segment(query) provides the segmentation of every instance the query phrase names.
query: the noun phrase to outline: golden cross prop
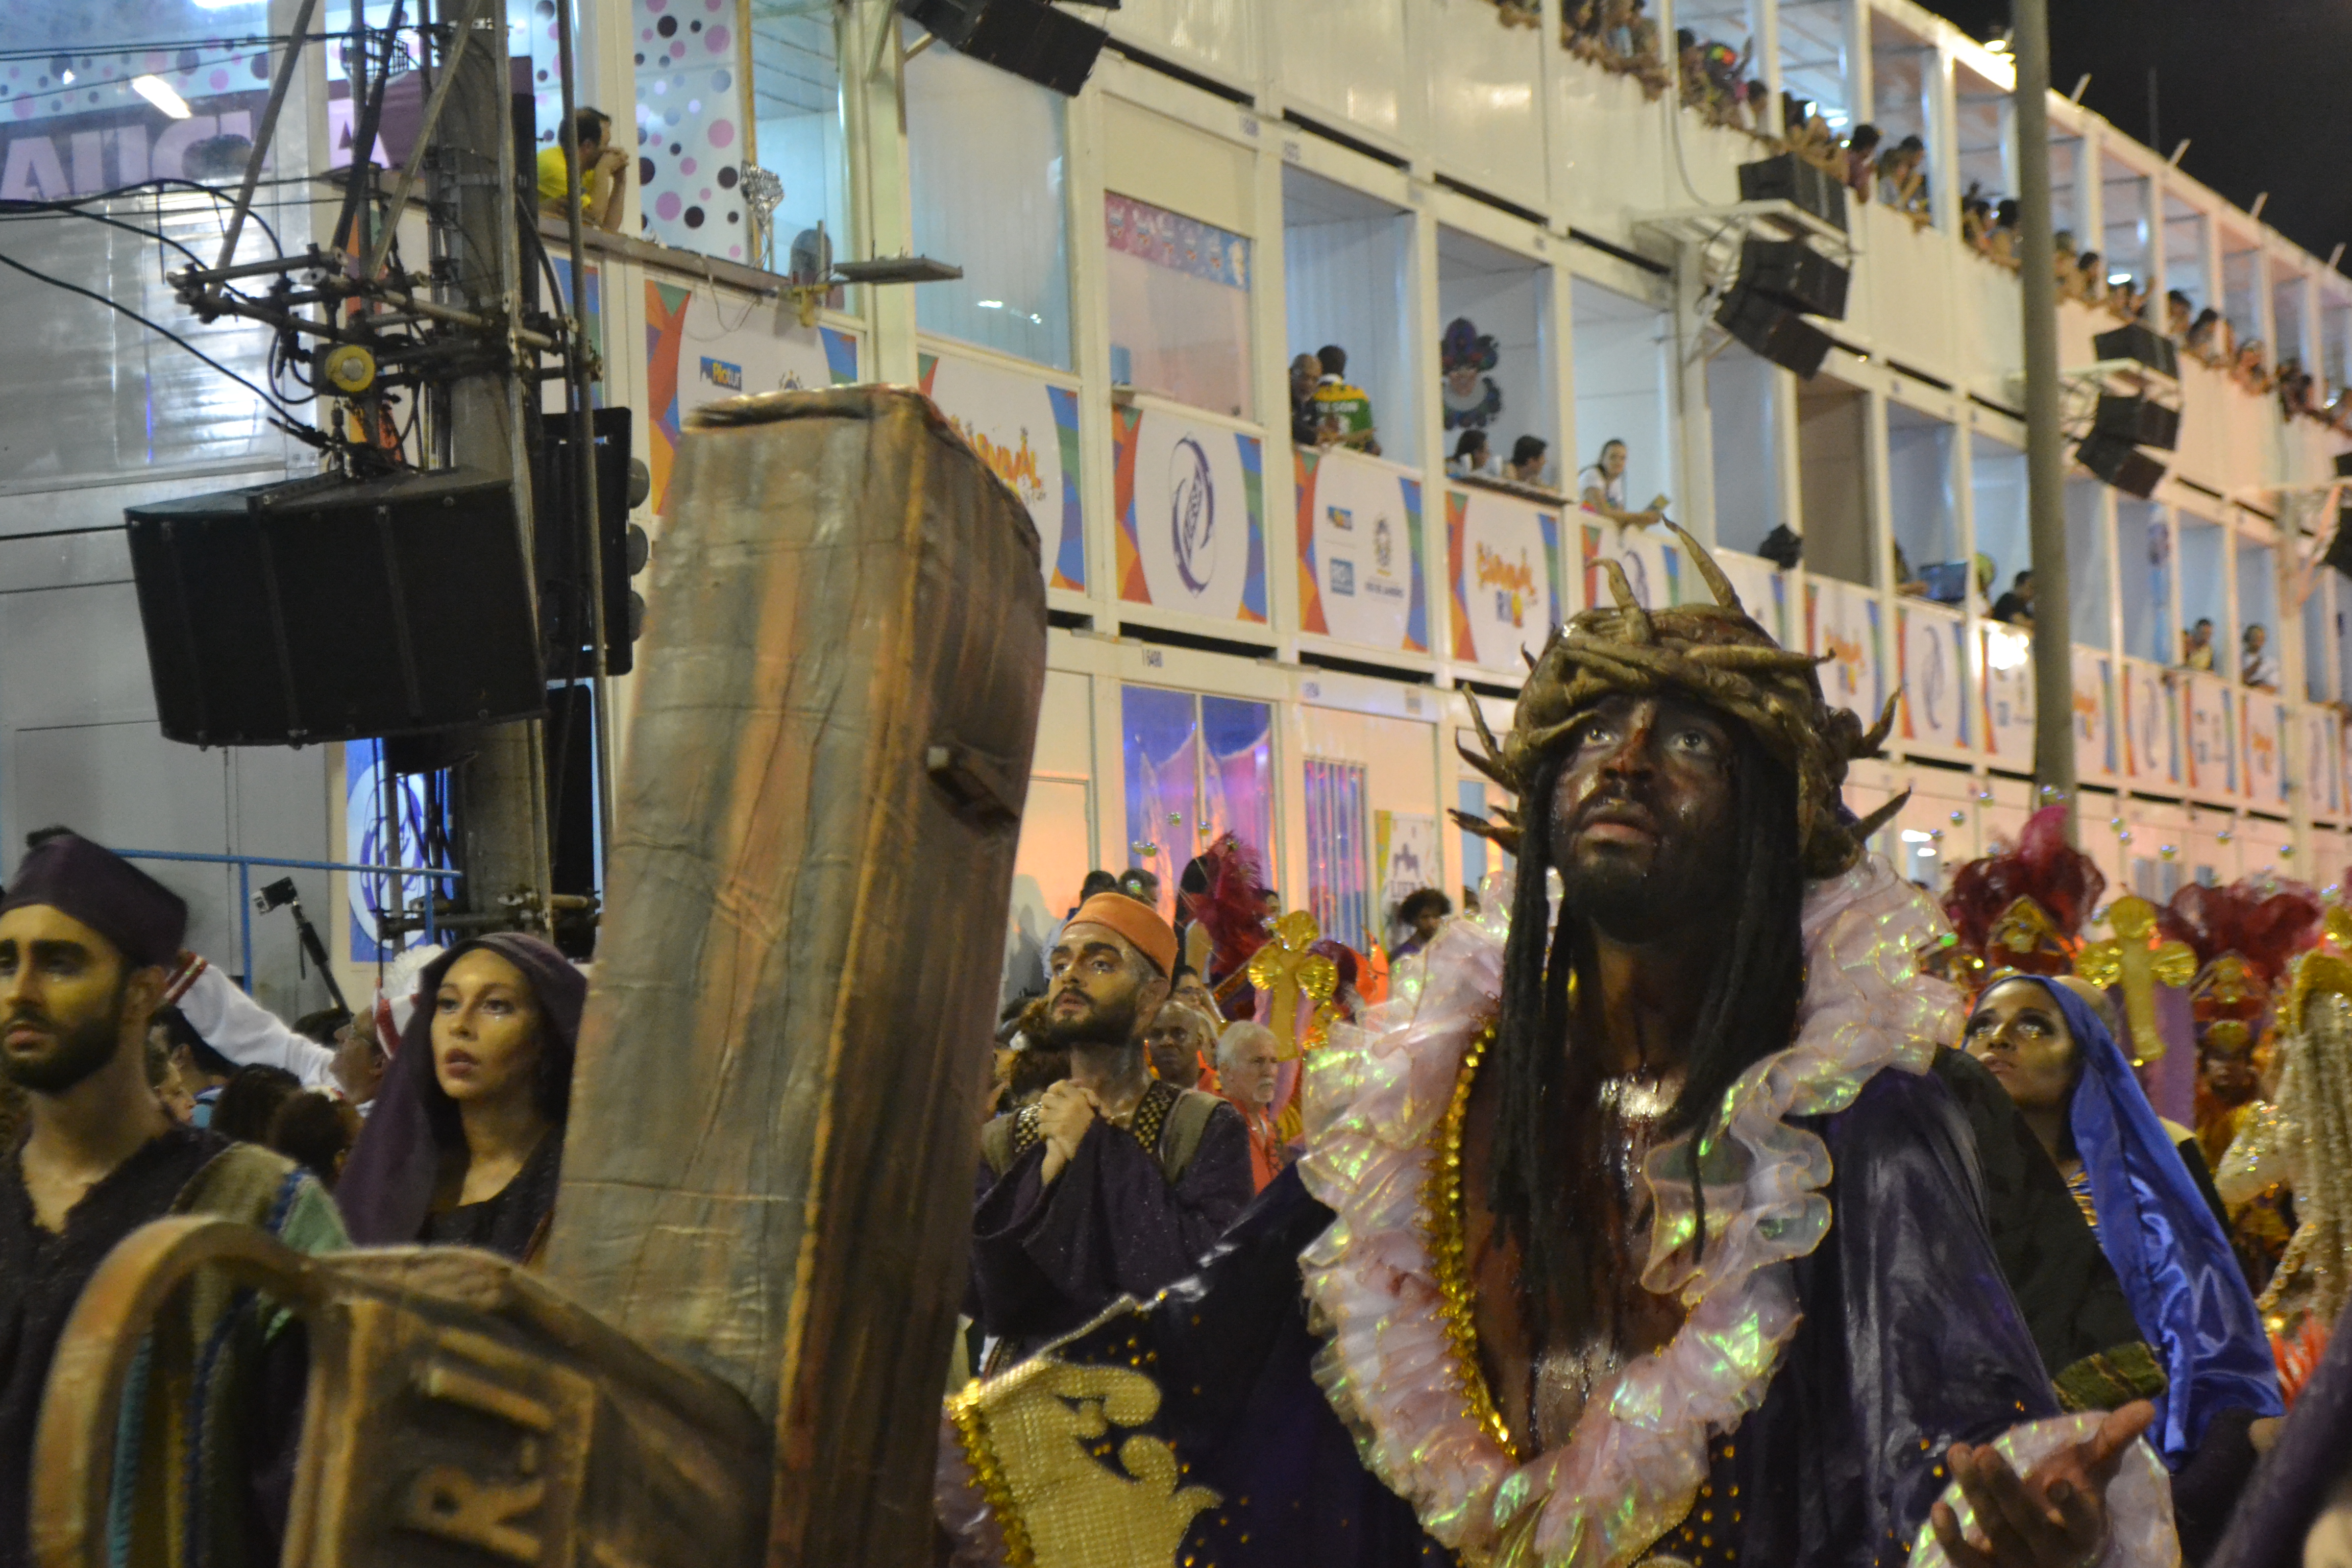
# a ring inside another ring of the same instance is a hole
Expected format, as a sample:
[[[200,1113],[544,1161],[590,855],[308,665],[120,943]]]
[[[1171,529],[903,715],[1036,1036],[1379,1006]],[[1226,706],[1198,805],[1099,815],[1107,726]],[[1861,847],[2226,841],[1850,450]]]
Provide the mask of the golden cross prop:
[[[2135,895],[2124,895],[2110,904],[2105,918],[2116,937],[2085,944],[2075,960],[2075,973],[2098,987],[2122,986],[2135,1067],[2161,1058],[2167,1050],[2155,1018],[2154,986],[2159,984],[2178,987],[2187,985],[2196,975],[2195,952],[2183,942],[2158,940],[2157,906]]]
[[[1297,1026],[1299,997],[1304,994],[1314,1008],[1329,1000],[1338,987],[1338,966],[1328,958],[1307,951],[1319,937],[1319,923],[1309,910],[1295,909],[1276,920],[1269,938],[1250,960],[1246,970],[1252,984],[1271,997],[1270,1026],[1276,1037],[1278,1058],[1289,1060],[1301,1053]]]

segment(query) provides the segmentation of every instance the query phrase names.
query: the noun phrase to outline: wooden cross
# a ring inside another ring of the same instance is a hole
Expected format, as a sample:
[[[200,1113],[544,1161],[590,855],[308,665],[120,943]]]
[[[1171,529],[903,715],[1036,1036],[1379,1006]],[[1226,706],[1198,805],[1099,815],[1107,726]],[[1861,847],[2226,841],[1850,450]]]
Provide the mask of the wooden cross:
[[[2157,907],[2137,895],[2125,895],[2110,904],[2105,920],[2116,934],[2114,938],[2086,944],[2076,957],[2075,973],[2096,986],[2122,988],[2135,1067],[2161,1058],[2167,1050],[2155,1018],[2154,986],[2158,984],[2179,987],[2188,984],[2196,973],[2195,952],[2182,942],[2158,940]]]
[[[1297,1027],[1299,997],[1306,994],[1312,1007],[1328,1001],[1338,988],[1338,966],[1328,958],[1308,951],[1319,936],[1319,924],[1309,910],[1294,909],[1275,921],[1271,936],[1251,959],[1246,971],[1252,984],[1271,997],[1270,1026],[1276,1037],[1278,1058],[1287,1060],[1301,1053]]]

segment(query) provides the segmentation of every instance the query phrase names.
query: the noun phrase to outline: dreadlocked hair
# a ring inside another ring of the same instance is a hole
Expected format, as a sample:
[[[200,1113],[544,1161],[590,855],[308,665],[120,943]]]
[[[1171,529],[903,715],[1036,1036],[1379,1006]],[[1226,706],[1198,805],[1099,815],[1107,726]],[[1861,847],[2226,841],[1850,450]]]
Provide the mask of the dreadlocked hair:
[[[1525,816],[1495,1040],[1486,1059],[1500,1086],[1487,1198],[1501,1227],[1520,1250],[1525,1310],[1540,1337],[1550,1305],[1591,1289],[1570,1237],[1615,1199],[1603,1167],[1576,1136],[1595,1127],[1601,1076],[1596,1053],[1570,1037],[1570,977],[1590,970],[1593,955],[1577,910],[1564,900],[1556,924],[1549,919],[1549,841],[1544,826],[1570,749],[1562,747],[1543,759],[1520,805]],[[1696,1130],[1702,1154],[1720,1114],[1724,1096],[1743,1071],[1791,1041],[1805,977],[1801,922],[1804,877],[1793,773],[1738,727],[1732,775],[1735,852],[1734,904],[1705,986],[1685,1057],[1686,1080],[1664,1125],[1667,1137]],[[1694,1175],[1702,1250],[1705,1243],[1704,1193]]]

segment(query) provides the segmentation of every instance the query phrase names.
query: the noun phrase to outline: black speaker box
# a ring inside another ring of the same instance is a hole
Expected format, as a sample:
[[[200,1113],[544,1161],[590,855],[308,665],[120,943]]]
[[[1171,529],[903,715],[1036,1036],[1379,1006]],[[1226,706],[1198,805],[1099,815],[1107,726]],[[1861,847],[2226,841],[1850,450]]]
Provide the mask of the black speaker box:
[[[2171,340],[2143,323],[2134,322],[2095,336],[2094,348],[2098,360],[2132,360],[2168,377],[2179,378],[2178,349]]]
[[[355,482],[331,476],[179,500],[126,510],[128,542],[163,733],[199,745],[310,743],[524,719],[542,711],[544,698],[512,485],[460,470]]]
[[[1817,374],[1832,344],[1829,336],[1779,300],[1736,287],[1725,295],[1715,318],[1734,338],[1762,357],[1809,380]]]
[[[2126,441],[2116,437],[2095,433],[2077,446],[2076,459],[2084,468],[2114,488],[2141,499],[2148,498],[2166,472],[2164,466]]]
[[[1789,200],[1803,211],[1843,231],[1848,229],[1845,184],[1835,175],[1793,154],[1789,153],[1738,166],[1740,199],[1744,201]]]
[[[961,52],[1072,97],[1081,90],[1108,35],[1103,29],[1053,9],[1042,0],[900,0],[899,9],[923,28]]]
[[[2112,437],[2137,446],[2170,450],[2176,447],[2179,422],[2179,411],[2159,405],[2144,397],[2104,394],[2099,397],[2093,429],[2096,436]]]
[[[1801,311],[1841,321],[1845,313],[1850,276],[1848,269],[1815,251],[1800,239],[1771,241],[1749,237],[1743,241],[1737,286],[1779,299]]]
[[[539,589],[540,629],[549,679],[588,679],[593,672],[590,651],[593,633],[584,521],[574,500],[578,473],[569,418],[551,414],[544,423],[544,440],[533,459],[534,553]],[[592,438],[595,449],[598,500],[595,533],[601,544],[607,672],[620,675],[632,670],[634,622],[628,548],[631,413],[625,407],[592,411]]]

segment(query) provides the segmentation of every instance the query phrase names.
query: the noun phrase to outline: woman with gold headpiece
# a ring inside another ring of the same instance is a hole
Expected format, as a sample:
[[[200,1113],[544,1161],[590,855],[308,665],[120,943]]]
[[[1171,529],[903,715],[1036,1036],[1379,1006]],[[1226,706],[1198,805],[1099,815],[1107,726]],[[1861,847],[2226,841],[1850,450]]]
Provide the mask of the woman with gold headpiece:
[[[1241,1215],[1197,1274],[1145,1302],[1123,1302],[1016,1368],[950,1400],[939,1505],[966,1563],[1390,1568],[1444,1562],[1521,1568],[1756,1565],[2166,1563],[2178,1558],[2162,1465],[2141,1440],[2150,1406],[2063,1414],[1988,1237],[1969,1122],[1929,1065],[1959,1024],[1957,994],[1916,963],[1946,931],[1938,910],[1863,845],[1886,815],[1857,822],[1839,798],[1848,762],[1874,753],[1887,729],[1826,703],[1811,657],[1781,650],[1750,618],[1706,552],[1676,530],[1685,558],[1717,601],[1647,611],[1608,562],[1614,608],[1587,610],[1553,636],[1522,690],[1510,736],[1470,759],[1506,788],[1523,816],[1473,824],[1516,852],[1517,888],[1432,940],[1419,993],[1371,1009],[1306,1059],[1304,1153]]]

